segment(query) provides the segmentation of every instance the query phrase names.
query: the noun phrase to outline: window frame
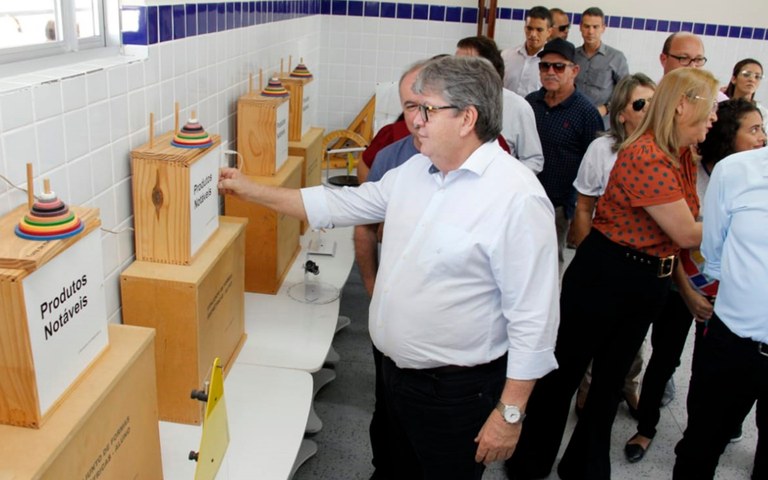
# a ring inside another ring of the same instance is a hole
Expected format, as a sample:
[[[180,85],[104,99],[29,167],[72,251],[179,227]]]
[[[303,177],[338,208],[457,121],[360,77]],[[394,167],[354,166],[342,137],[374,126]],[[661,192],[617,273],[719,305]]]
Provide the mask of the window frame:
[[[95,16],[98,21],[99,35],[82,39],[78,39],[76,35],[76,17],[75,0],[55,0],[54,9],[56,13],[56,17],[61,19],[62,35],[60,40],[48,43],[4,48],[0,48],[0,66],[5,67],[14,63],[33,61],[46,58],[69,56],[85,51],[116,46],[120,45],[119,38],[119,16],[120,2],[113,0],[98,0],[94,2],[98,11]]]

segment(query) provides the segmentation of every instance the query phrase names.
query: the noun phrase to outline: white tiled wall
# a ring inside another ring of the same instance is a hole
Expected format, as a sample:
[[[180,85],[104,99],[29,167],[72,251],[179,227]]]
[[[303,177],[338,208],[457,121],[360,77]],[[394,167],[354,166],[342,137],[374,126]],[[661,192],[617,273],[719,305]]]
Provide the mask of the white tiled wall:
[[[259,68],[263,69],[265,82],[268,75],[279,70],[281,59],[305,57],[311,68],[319,63],[320,15],[228,31],[149,46],[145,59],[52,81],[48,76],[40,78],[46,82],[0,93],[0,172],[18,186],[26,187],[26,162],[33,162],[36,177],[35,189],[41,191],[43,177],[50,178],[53,190],[68,204],[99,207],[104,228],[118,231],[132,226],[132,210],[129,151],[147,142],[149,113],[155,113],[155,133],[160,134],[173,128],[174,101],[180,102],[182,123],[195,110],[207,131],[221,135],[226,148],[235,148],[235,123],[236,101],[247,89],[247,72],[253,72],[257,83]],[[107,306],[111,321],[119,322],[119,274],[134,260],[133,232],[115,234],[103,232],[102,238]],[[0,181],[0,216],[25,202],[26,194],[9,188]]]

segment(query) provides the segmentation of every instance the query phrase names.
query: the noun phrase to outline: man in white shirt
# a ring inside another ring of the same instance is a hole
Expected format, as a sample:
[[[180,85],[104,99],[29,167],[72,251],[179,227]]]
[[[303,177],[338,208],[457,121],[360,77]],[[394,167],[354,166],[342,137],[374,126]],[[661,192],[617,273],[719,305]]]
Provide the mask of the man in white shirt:
[[[407,439],[398,446],[412,449],[419,464],[403,466],[396,478],[481,479],[485,464],[510,457],[518,441],[527,399],[536,380],[556,367],[553,350],[558,321],[558,279],[553,208],[533,173],[503,151],[495,140],[501,129],[501,81],[489,61],[472,57],[446,57],[428,62],[419,73],[413,89],[419,102],[411,114],[422,152],[388,173],[378,182],[368,182],[355,189],[310,188],[299,191],[254,184],[236,169],[222,169],[219,190],[307,220],[316,228],[385,221],[381,260],[370,308],[369,329],[374,344],[385,356],[382,368],[391,422],[402,429]]]
[[[541,6],[532,7],[526,14],[525,25],[525,33],[526,39],[524,44],[502,51],[502,57],[505,63],[504,87],[524,97],[530,93],[540,89],[541,85],[538,67],[539,61],[537,54],[541,51],[551,35],[552,19],[550,11],[546,8]]]

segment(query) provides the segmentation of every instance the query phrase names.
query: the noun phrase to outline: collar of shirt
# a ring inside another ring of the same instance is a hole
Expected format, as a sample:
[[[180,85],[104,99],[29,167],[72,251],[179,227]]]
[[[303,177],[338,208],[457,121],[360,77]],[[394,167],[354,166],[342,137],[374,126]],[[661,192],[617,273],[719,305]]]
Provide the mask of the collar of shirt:
[[[480,146],[455,170],[445,175],[446,179],[452,172],[467,171],[473,172],[476,176],[482,176],[485,171],[495,158],[499,152],[505,153],[495,139]],[[440,170],[433,164],[429,164],[429,174],[441,174]]]
[[[602,42],[601,43],[597,50],[595,54],[597,54],[606,55],[607,53],[606,44]],[[576,49],[576,55],[580,54],[584,56],[589,58],[587,55],[587,53],[584,48],[584,44]]]
[[[541,103],[548,109],[568,108],[575,100],[578,93],[579,93],[576,88],[573,93],[564,100],[556,105],[551,107],[546,103],[545,96],[547,92],[543,86],[540,90],[534,93],[535,95],[534,99],[537,103]]]
[[[543,47],[538,51],[532,55],[528,55],[525,43],[521,44],[518,48],[517,46],[516,52],[522,56],[527,60],[536,58],[537,60],[538,58],[538,54],[542,49],[543,51]]]

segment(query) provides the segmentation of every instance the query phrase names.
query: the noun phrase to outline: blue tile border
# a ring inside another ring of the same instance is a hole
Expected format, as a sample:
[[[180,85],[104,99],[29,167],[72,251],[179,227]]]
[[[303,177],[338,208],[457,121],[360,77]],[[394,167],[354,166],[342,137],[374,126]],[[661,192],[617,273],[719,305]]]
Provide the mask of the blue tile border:
[[[222,0],[205,3],[193,3],[153,6],[124,6],[121,10],[126,19],[130,16],[130,22],[123,21],[122,42],[129,45],[148,45],[217,32],[315,15],[331,15],[408,20],[424,20],[442,22],[476,24],[478,16],[478,8],[375,0],[275,0],[241,1]],[[668,32],[688,31],[703,36],[760,40],[766,40],[766,28],[698,23],[687,21],[606,15],[606,24],[611,28],[645,31]],[[526,9],[501,7],[497,11],[496,20],[524,21]],[[576,26],[581,22],[581,13],[566,12]],[[131,32],[125,28],[137,28]]]

